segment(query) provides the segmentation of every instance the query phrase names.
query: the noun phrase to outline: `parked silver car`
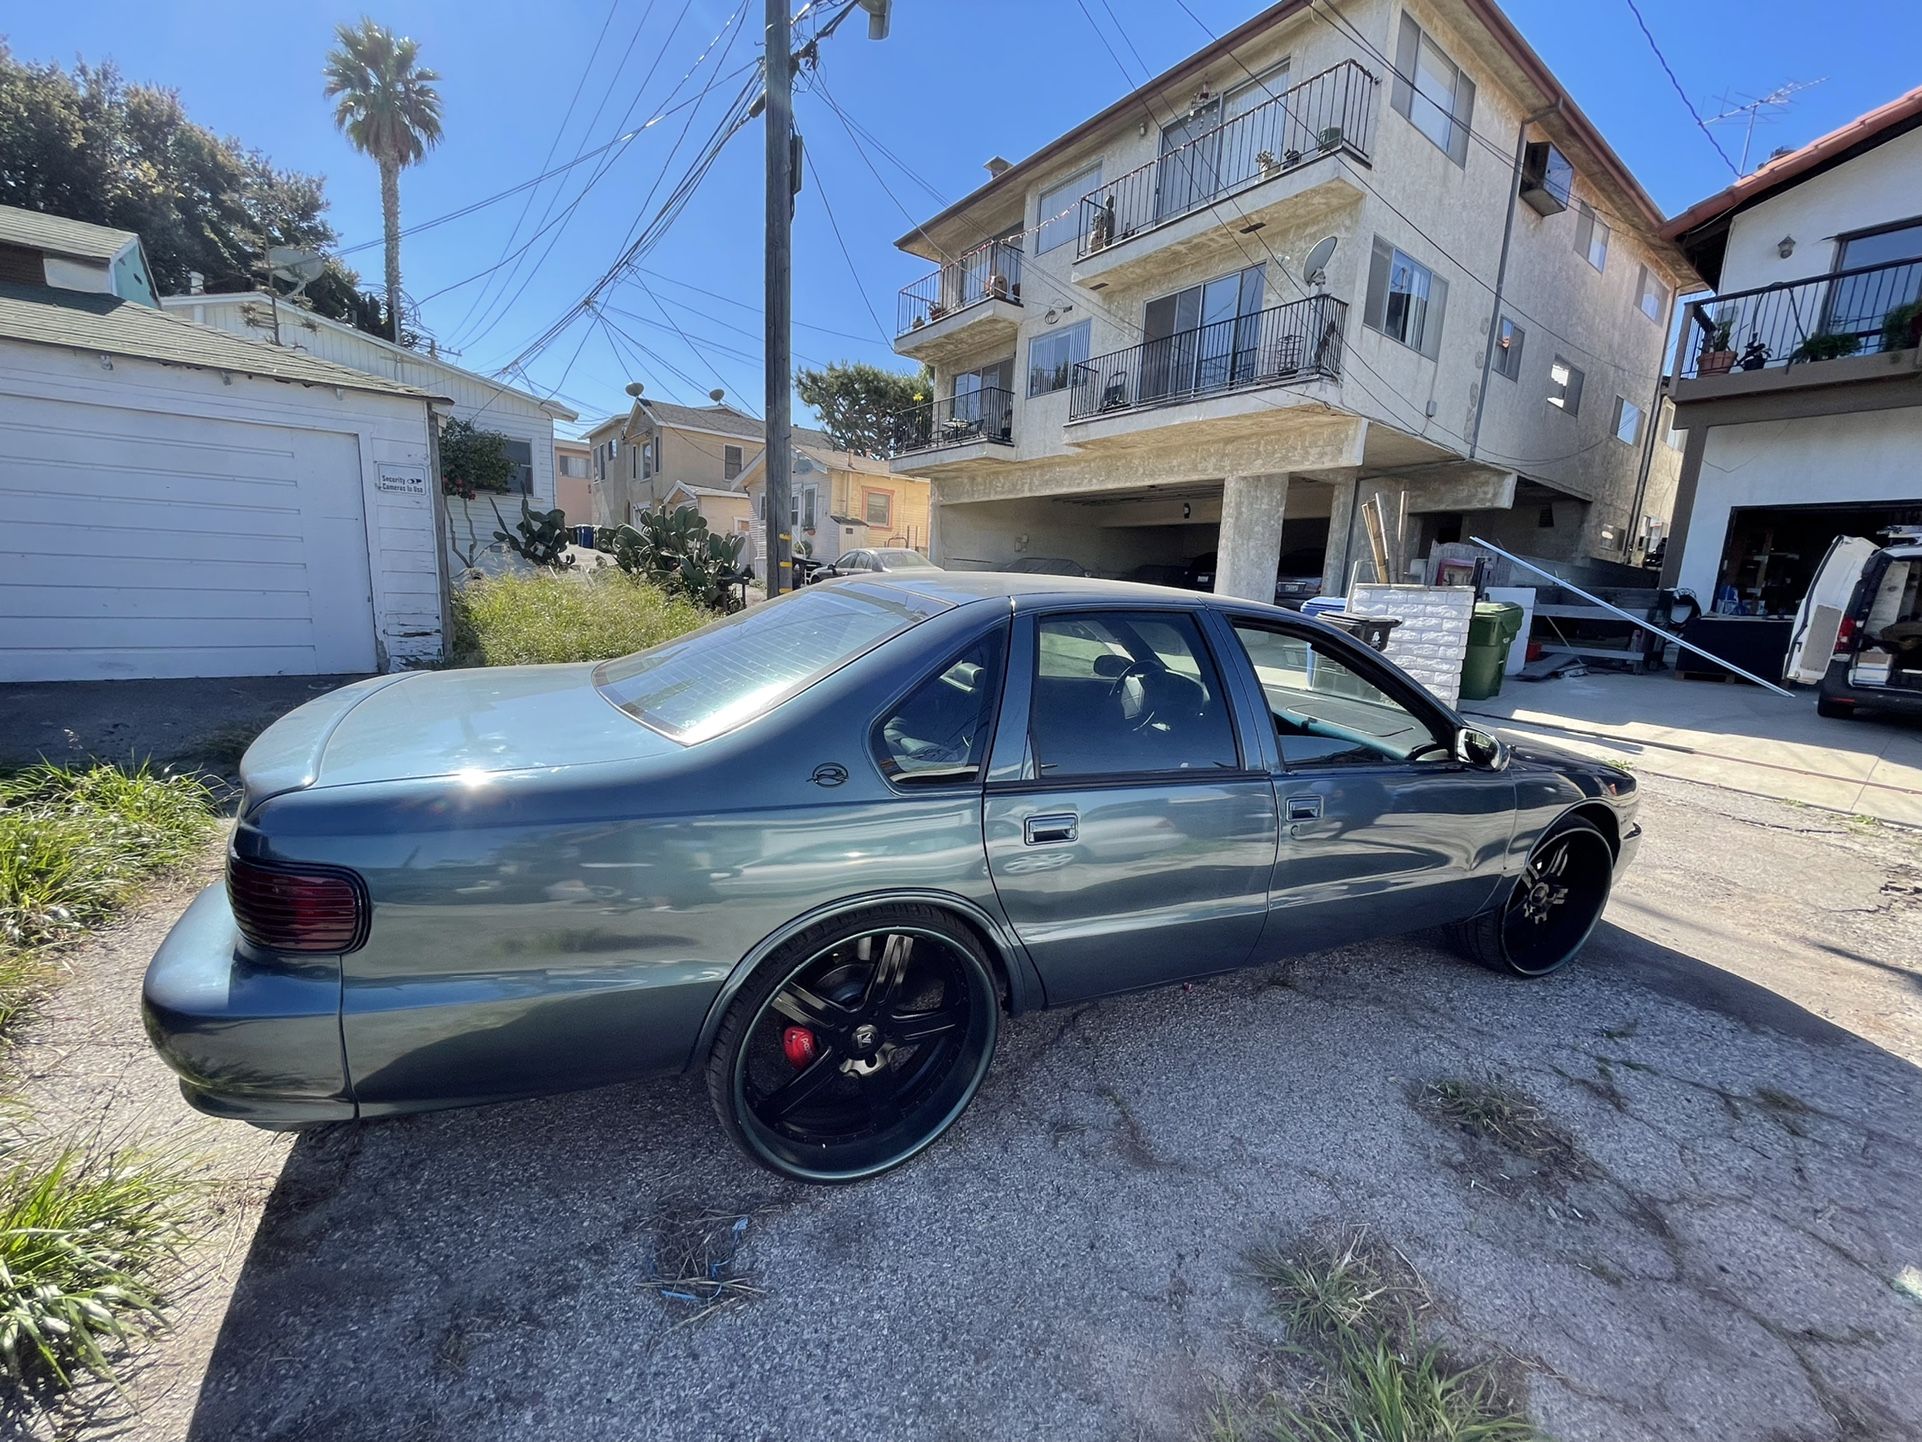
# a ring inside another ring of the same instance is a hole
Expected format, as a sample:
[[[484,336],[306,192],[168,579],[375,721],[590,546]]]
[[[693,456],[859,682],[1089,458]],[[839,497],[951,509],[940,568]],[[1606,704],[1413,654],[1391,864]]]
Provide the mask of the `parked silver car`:
[[[1553,971],[1583,944],[1638,839],[1633,779],[1616,769],[1546,753],[1522,753],[1469,726],[1383,658],[1319,622],[1265,605],[1109,581],[928,571],[833,580],[722,620],[691,636],[608,663],[390,675],[351,685],[290,713],[249,749],[225,886],[199,896],[155,957],[144,986],[148,1033],[202,1111],[282,1127],[477,1103],[699,1067],[725,1129],[754,1160],[794,1177],[837,1182],[871,1175],[908,1159],[952,1125],[982,1083],[1003,1017],[1440,923],[1486,964],[1523,977]]]

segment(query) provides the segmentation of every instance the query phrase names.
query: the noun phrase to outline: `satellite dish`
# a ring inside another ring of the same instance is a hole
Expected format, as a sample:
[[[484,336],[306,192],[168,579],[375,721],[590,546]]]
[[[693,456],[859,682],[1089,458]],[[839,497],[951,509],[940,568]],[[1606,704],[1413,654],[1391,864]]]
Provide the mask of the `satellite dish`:
[[[269,270],[275,278],[300,288],[319,278],[324,272],[326,264],[325,257],[314,251],[276,245],[268,249],[267,258]]]
[[[1338,237],[1330,234],[1312,247],[1303,263],[1304,278],[1309,284],[1320,285],[1325,283],[1327,268],[1338,246]]]
[[[714,402],[719,403],[724,401],[725,391],[721,389],[713,389],[708,393],[710,398]]]
[[[637,399],[641,397],[644,391],[644,384],[638,381],[628,383],[624,392],[631,397]]]

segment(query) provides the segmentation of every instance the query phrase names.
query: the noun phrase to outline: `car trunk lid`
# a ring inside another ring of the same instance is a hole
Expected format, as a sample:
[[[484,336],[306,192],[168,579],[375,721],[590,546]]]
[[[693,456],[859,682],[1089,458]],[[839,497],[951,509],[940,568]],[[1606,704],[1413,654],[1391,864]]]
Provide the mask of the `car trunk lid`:
[[[250,748],[240,768],[250,804],[287,790],[439,776],[466,776],[621,761],[681,750],[678,744],[638,724],[604,699],[594,686],[589,663],[410,673],[358,683],[304,705],[270,727]]]

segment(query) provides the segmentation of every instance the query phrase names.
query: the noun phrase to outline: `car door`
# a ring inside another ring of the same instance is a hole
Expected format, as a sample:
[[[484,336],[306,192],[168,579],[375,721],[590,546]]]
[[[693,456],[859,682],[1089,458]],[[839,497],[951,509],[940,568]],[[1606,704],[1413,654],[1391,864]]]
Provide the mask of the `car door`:
[[[1273,723],[1280,836],[1260,954],[1273,955],[1318,949],[1463,919],[1481,908],[1493,895],[1514,828],[1515,787],[1507,773],[1467,764],[1454,756],[1455,718],[1411,681],[1385,664],[1368,648],[1313,622],[1229,613],[1225,618]]]
[[[1835,536],[1797,611],[1784,668],[1784,680],[1812,685],[1821,681],[1826,672],[1858,581],[1878,549],[1871,540],[1854,536]]]
[[[1256,750],[1246,750],[1219,660],[1193,607],[1043,609],[1018,616],[1003,713],[985,797],[984,835],[990,874],[1009,922],[1029,953],[1054,1004],[1237,967],[1249,959],[1263,922],[1278,833],[1273,788]]]

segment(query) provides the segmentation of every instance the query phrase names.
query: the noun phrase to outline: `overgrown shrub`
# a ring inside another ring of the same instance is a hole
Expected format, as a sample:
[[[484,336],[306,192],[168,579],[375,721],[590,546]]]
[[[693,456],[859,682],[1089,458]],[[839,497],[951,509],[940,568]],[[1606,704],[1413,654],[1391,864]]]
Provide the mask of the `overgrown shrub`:
[[[706,624],[713,616],[690,603],[618,571],[608,570],[581,576],[563,576],[550,573],[501,577],[473,583],[455,592],[453,664],[470,666],[555,663],[607,659],[659,644]]]
[[[476,428],[469,420],[449,419],[442,423],[439,441],[440,480],[444,494],[472,500],[478,491],[505,493],[511,490],[516,468],[505,449],[507,438],[500,433]]]
[[[99,764],[79,769],[42,764],[0,780],[0,954],[59,941],[107,919],[120,908],[143,879],[192,856],[215,826],[214,793],[198,778],[154,773],[145,765],[130,770]]]
[[[85,1374],[112,1380],[114,1354],[158,1324],[185,1245],[186,1181],[173,1165],[136,1153],[84,1147],[51,1148],[14,1139],[0,1144],[0,1381],[16,1390],[40,1397],[66,1389]]]

